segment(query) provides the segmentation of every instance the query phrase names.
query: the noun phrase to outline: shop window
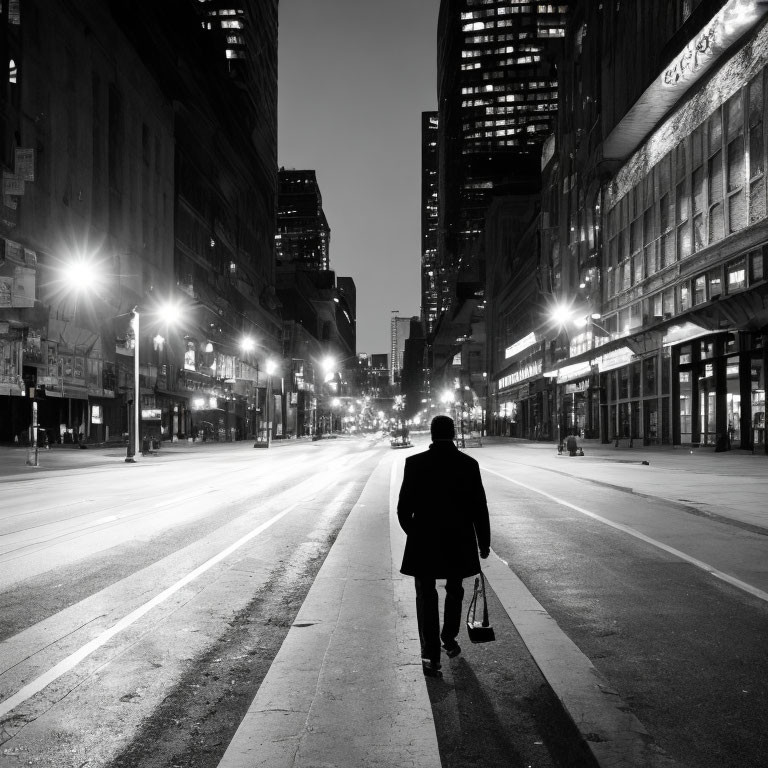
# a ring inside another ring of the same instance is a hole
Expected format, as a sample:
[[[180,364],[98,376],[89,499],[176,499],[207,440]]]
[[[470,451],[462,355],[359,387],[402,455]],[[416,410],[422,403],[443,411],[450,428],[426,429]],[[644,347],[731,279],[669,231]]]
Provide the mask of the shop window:
[[[716,268],[709,271],[708,275],[709,293],[709,298],[711,299],[721,295],[722,293],[722,273],[720,268]]]
[[[662,354],[661,365],[661,377],[662,395],[669,395],[670,391],[670,379],[671,361],[669,348],[666,348]]]
[[[738,345],[739,338],[738,334],[732,333],[728,333],[725,337],[725,345],[724,349],[726,354],[730,354],[738,351],[739,343]]]
[[[629,370],[627,366],[623,366],[618,373],[618,399],[627,399],[629,396]]]
[[[728,293],[740,290],[746,287],[746,258],[742,257],[728,264],[727,271],[727,289]]]
[[[682,443],[691,442],[692,430],[692,393],[691,374],[687,371],[680,371],[679,376],[680,402],[679,407],[680,419],[679,423]]]
[[[691,345],[685,345],[680,348],[680,359],[679,361],[680,365],[686,365],[692,363],[692,349]]]
[[[647,358],[643,363],[644,371],[643,390],[646,397],[656,393],[656,357]]]
[[[694,285],[693,302],[695,306],[706,302],[706,278],[704,275],[697,276],[694,281]]]

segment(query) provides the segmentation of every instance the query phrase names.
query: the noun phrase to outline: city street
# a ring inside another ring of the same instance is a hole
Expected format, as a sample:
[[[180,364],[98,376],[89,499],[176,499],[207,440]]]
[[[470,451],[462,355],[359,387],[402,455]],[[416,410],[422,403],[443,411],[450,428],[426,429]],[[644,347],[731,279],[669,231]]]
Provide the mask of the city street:
[[[128,465],[120,448],[41,450],[38,467],[28,467],[23,449],[2,449],[0,463],[0,766],[142,767],[272,765],[407,765],[394,742],[407,742],[415,766],[591,766],[601,744],[611,746],[612,723],[581,724],[571,702],[587,687],[607,689],[616,709],[634,716],[645,729],[657,765],[677,764],[698,768],[763,766],[768,704],[768,516],[757,501],[768,485],[766,456],[586,446],[585,457],[558,456],[554,445],[496,440],[465,450],[480,462],[491,514],[493,553],[484,566],[491,586],[490,610],[498,641],[473,647],[461,630],[462,655],[443,664],[444,678],[426,680],[421,676],[411,582],[396,575],[403,538],[393,513],[403,460],[428,442],[426,435],[414,435],[414,448],[393,451],[383,436],[278,442],[268,450],[254,450],[251,443],[177,443]],[[554,672],[545,649],[562,634],[572,641],[571,673]],[[536,600],[552,620],[545,632],[530,632],[528,600]],[[326,620],[317,610],[340,613],[330,640],[309,634]],[[302,715],[279,726],[266,728],[268,713],[296,711]],[[369,730],[378,757],[362,760],[364,732]],[[334,598],[329,583],[344,567],[343,587]],[[354,597],[368,567],[368,599]],[[580,657],[595,670],[587,681],[577,671]],[[258,742],[262,763],[243,760]],[[387,699],[388,676],[404,688]],[[378,601],[382,595],[397,606],[390,617]]]

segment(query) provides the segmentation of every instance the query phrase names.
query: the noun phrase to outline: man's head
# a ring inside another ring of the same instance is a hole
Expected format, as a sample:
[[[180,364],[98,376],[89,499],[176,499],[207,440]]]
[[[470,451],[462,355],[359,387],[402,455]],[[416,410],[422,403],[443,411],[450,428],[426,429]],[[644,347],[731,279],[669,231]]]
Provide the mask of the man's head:
[[[432,419],[430,430],[432,441],[445,440],[453,440],[455,436],[455,431],[453,419],[444,415],[438,415]]]

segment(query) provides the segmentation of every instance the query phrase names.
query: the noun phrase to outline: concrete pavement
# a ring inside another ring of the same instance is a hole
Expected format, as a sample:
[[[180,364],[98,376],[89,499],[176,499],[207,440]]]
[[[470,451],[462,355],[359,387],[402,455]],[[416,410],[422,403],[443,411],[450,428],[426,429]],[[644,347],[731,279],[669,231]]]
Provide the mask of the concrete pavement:
[[[321,765],[339,768],[439,767],[440,760],[430,704],[420,665],[412,582],[398,573],[404,538],[393,513],[400,474],[393,470],[405,453],[389,452],[371,477],[330,552],[257,695],[221,763],[219,768],[315,768]],[[555,445],[491,439],[485,443],[496,456],[501,449],[514,461],[533,464],[582,479],[668,500],[742,527],[768,530],[768,457],[741,452],[717,453],[707,449],[621,448],[584,443],[584,457],[558,456]],[[490,583],[543,674],[600,766],[668,766],[672,763],[579,649],[567,638],[505,563],[493,555],[483,566]],[[47,471],[66,471],[77,466],[105,466],[124,459],[124,448],[56,449],[40,453]],[[0,475],[6,480],[35,476],[41,469],[24,466],[25,449],[0,448]],[[225,451],[242,449],[243,444],[181,444],[170,444],[148,462],[178,458],[206,447]]]

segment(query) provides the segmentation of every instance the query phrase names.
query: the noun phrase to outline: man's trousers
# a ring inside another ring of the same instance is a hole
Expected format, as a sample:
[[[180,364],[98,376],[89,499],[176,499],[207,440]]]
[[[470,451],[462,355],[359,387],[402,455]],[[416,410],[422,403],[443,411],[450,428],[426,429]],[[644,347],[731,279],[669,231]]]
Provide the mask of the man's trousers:
[[[464,592],[462,578],[450,578],[446,580],[445,588],[446,592],[442,632],[440,628],[438,598],[435,578],[416,576],[415,581],[417,617],[421,646],[422,657],[439,664],[441,639],[444,645],[452,645],[459,633]]]

